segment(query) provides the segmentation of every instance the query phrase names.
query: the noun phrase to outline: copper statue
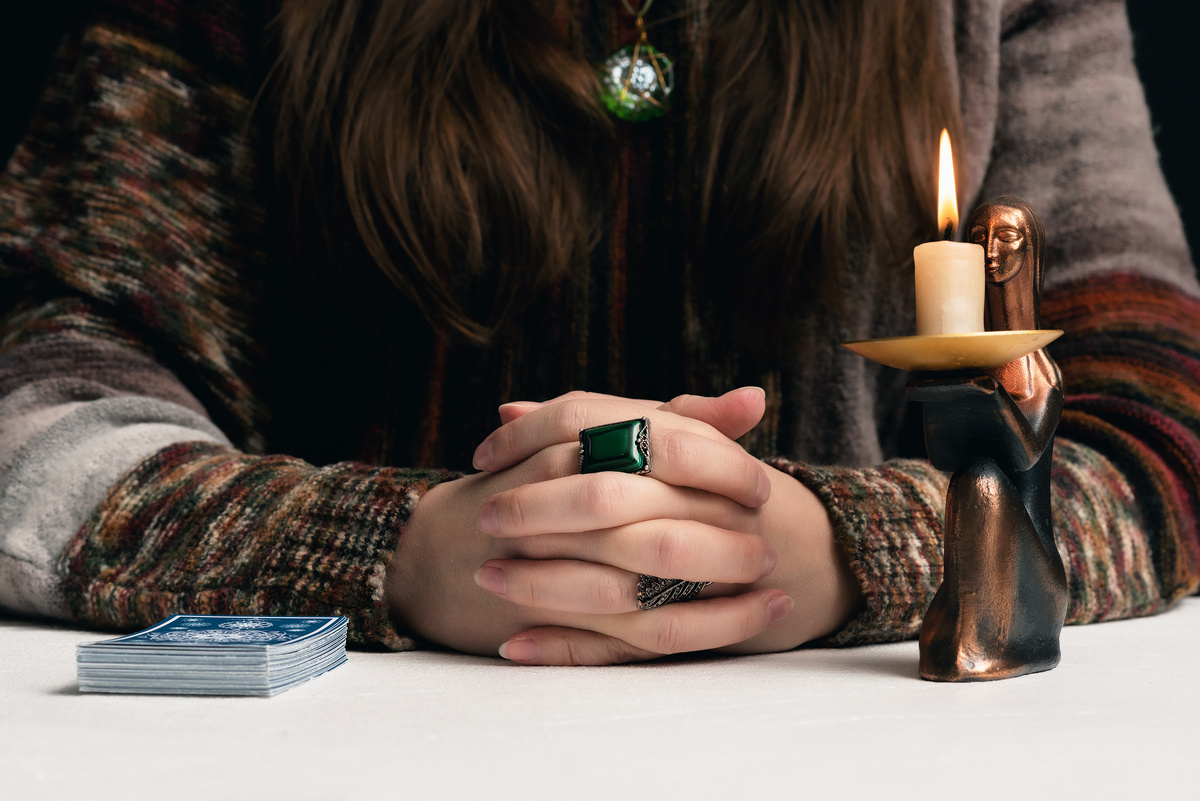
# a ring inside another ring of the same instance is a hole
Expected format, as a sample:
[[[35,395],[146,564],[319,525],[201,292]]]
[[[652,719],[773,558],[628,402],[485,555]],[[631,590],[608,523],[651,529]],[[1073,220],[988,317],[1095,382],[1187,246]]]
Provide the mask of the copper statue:
[[[1059,637],[1066,613],[1067,589],[1064,567],[1054,541],[1050,505],[1050,472],[1054,435],[1063,407],[1062,379],[1056,363],[1042,349],[995,369],[916,374],[908,385],[909,398],[923,403],[925,438],[930,461],[939,469],[953,473],[946,501],[944,579],[926,615],[920,634],[920,672],[923,678],[941,681],[971,681],[1000,679],[1051,669],[1060,661]],[[986,322],[988,330],[1038,330],[1040,298],[1044,276],[1044,231],[1034,212],[1017,197],[998,197],[977,208],[967,222],[968,239],[986,250]]]

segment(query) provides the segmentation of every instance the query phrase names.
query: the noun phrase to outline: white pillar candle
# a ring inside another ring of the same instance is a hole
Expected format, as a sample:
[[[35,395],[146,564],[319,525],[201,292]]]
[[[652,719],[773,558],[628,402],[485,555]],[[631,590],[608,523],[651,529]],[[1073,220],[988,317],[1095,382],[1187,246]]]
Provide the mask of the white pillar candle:
[[[949,241],[958,224],[958,212],[951,145],[947,129],[943,129],[940,139],[938,209],[938,226],[945,240],[918,245],[914,251],[917,336],[984,332],[985,254],[983,247],[977,244]]]
[[[916,334],[923,335],[975,333],[984,331],[985,255],[983,247],[977,244],[947,241],[923,243],[914,249],[916,304]]]

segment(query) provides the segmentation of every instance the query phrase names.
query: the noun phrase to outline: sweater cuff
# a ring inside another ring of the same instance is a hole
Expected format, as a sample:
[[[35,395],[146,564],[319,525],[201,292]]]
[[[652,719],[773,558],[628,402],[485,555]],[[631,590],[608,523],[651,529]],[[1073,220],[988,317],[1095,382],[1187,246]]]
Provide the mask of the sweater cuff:
[[[859,585],[864,604],[841,630],[824,639],[821,644],[843,646],[893,641],[917,636],[926,610],[942,578],[942,531],[947,478],[924,461],[896,461],[874,468],[818,467],[774,457],[766,462],[800,480],[820,498],[829,514],[836,540]]]
[[[93,626],[123,630],[145,627],[171,614],[345,615],[349,620],[349,642],[404,650],[416,647],[413,639],[393,627],[384,598],[384,576],[405,522],[425,490],[458,474],[429,470],[403,470],[346,463],[317,468],[295,458],[248,456],[223,445],[193,442],[166,447],[143,461],[117,483],[70,542],[57,565],[68,606],[77,620]]]

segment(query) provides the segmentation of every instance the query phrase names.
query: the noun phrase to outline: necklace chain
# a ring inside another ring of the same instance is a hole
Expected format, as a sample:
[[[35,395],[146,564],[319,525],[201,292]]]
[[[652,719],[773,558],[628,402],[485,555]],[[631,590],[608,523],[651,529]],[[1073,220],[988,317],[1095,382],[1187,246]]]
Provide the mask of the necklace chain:
[[[655,0],[646,0],[636,12],[627,0],[621,0],[621,3],[629,14],[634,17],[640,19],[649,11]]]

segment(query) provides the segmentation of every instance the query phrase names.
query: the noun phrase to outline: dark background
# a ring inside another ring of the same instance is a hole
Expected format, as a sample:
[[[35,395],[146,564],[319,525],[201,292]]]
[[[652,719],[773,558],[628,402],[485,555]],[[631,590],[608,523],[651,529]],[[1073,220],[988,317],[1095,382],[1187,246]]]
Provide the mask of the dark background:
[[[1145,86],[1164,172],[1182,213],[1194,261],[1200,260],[1196,250],[1200,242],[1200,137],[1198,125],[1200,98],[1200,4],[1193,0],[1128,0],[1129,15],[1135,38],[1135,58]]]
[[[1129,13],[1135,36],[1135,53],[1150,105],[1164,172],[1182,212],[1194,258],[1200,238],[1200,150],[1197,121],[1200,98],[1200,5],[1196,0],[1129,0]],[[57,40],[74,15],[87,6],[86,0],[23,0],[0,13],[0,161],[5,161],[23,130],[47,70]]]

